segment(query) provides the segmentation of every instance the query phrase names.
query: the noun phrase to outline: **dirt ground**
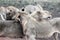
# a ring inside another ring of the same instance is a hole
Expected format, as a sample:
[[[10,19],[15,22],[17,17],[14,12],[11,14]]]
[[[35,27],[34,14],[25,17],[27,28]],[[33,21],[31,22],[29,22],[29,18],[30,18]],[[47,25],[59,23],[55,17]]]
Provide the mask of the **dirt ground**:
[[[0,37],[0,40],[27,40],[24,38],[12,38],[4,37]],[[55,40],[54,37],[54,35],[49,38],[35,38],[38,40]],[[60,34],[59,33],[58,40],[60,38]]]

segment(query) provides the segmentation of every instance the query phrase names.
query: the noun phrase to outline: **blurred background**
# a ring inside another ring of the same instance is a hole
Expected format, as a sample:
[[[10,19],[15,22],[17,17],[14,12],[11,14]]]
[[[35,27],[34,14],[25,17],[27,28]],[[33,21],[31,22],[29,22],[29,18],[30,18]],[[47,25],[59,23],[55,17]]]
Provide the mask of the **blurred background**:
[[[60,15],[60,0],[0,0],[0,6],[10,6],[10,5],[20,8],[27,5],[31,4],[36,5],[37,3],[41,5],[44,9],[50,11],[52,13],[53,17],[59,17]]]

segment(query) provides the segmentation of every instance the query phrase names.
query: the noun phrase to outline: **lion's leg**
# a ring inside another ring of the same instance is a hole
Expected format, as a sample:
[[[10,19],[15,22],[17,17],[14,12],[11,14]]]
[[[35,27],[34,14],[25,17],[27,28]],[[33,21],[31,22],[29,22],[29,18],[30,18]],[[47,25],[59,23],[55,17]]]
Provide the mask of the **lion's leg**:
[[[36,40],[36,39],[35,36],[36,38],[36,33],[35,29],[31,28],[28,28],[26,33],[27,37],[28,40]]]
[[[58,33],[55,33],[54,36],[54,40],[59,40],[58,37]]]
[[[6,21],[5,20],[3,16],[2,14],[1,16],[2,20]]]

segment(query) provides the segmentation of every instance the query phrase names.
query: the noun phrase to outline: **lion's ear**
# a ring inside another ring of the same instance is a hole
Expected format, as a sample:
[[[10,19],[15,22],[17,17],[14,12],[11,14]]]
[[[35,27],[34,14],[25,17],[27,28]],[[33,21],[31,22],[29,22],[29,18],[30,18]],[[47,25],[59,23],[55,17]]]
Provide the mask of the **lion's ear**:
[[[22,8],[22,11],[24,11],[24,8]]]

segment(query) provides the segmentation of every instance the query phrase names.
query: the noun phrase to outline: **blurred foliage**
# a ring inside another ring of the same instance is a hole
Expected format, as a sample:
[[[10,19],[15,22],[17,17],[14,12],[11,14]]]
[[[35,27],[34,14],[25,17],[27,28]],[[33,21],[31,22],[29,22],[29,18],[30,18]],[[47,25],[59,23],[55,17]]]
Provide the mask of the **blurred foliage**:
[[[0,0],[0,6],[11,6],[9,5],[20,7],[30,4],[26,1],[20,0],[19,1],[15,0]]]

